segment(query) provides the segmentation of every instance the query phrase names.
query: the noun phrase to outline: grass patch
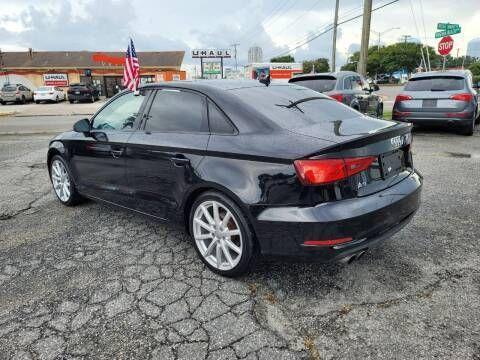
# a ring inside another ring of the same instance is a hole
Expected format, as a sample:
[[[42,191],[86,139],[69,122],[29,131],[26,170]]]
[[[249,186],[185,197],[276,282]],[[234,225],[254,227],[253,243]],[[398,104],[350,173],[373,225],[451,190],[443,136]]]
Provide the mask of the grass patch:
[[[392,111],[384,111],[383,115],[383,119],[388,120],[392,120]]]

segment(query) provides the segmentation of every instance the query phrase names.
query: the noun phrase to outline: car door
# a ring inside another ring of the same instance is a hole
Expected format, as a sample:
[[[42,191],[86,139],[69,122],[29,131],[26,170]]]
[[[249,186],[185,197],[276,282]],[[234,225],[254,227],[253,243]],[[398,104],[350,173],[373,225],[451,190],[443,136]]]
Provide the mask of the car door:
[[[145,116],[141,129],[135,132],[129,140],[127,146],[128,181],[135,194],[136,210],[164,219],[173,219],[181,205],[185,190],[198,180],[195,170],[203,157],[206,150],[209,137],[208,122],[206,111],[206,99],[202,94],[184,89],[163,88],[154,91],[148,112]]]
[[[132,193],[128,186],[126,174],[126,157],[125,144],[138,125],[142,109],[145,102],[145,93],[141,92],[138,96],[131,92],[125,92],[114,98],[103,107],[91,120],[91,130],[89,134],[78,134],[78,138],[71,146],[71,167],[79,190],[86,195],[127,207],[133,207],[133,198]]]

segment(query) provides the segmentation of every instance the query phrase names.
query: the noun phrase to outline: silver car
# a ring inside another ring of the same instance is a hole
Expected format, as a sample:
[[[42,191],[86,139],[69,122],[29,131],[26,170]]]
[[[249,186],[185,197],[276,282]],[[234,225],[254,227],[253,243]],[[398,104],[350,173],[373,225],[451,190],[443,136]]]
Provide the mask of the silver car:
[[[442,72],[438,71],[414,74],[405,86],[404,91],[396,97],[392,115],[393,120],[403,121],[421,125],[433,125],[456,129],[467,135],[472,135],[479,114],[477,93],[473,86],[471,72],[467,70],[458,70]]]
[[[21,84],[7,84],[3,86],[3,87],[0,93],[0,104],[4,105],[9,102],[23,103],[24,104],[29,101],[33,101],[33,92],[25,86]]]

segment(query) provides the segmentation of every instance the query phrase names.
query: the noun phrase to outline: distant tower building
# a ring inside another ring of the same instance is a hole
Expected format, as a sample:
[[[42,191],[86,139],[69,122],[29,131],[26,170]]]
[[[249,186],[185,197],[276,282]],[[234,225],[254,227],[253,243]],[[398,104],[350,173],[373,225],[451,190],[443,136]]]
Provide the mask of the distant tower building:
[[[475,38],[468,42],[467,50],[466,55],[469,56],[473,57],[480,58],[480,38]]]
[[[263,61],[263,52],[261,47],[257,46],[253,46],[249,48],[248,53],[248,62],[251,63],[262,63]]]

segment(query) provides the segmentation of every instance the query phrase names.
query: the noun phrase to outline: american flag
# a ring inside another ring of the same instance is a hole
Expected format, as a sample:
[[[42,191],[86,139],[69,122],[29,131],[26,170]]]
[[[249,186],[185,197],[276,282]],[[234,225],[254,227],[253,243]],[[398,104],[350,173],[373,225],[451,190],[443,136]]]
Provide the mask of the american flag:
[[[139,76],[139,68],[140,68],[138,59],[132,39],[130,39],[130,43],[127,49],[124,67],[123,81],[123,85],[132,91],[136,91],[138,87],[140,77]]]

